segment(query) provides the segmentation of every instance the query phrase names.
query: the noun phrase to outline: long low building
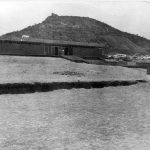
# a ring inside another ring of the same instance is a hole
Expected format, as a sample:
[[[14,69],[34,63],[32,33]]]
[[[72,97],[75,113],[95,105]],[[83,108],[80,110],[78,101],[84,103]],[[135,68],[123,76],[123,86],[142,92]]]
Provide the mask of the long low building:
[[[73,42],[65,41],[51,40],[43,39],[27,38],[21,39],[23,38],[15,38],[11,39],[1,39],[0,42],[0,54],[3,55],[14,55],[33,56],[53,56],[57,57],[63,55],[73,55],[78,56],[84,58],[90,58],[95,59],[101,57],[101,55],[103,55],[105,49],[105,45],[103,43],[101,44],[91,43]]]

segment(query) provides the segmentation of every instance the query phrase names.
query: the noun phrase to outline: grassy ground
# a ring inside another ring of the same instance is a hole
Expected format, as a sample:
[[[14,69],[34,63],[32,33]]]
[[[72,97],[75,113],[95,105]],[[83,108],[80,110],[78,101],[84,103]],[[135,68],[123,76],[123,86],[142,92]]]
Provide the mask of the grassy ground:
[[[0,95],[0,149],[5,150],[130,150],[150,150],[150,112],[149,108],[150,86],[148,83],[142,83],[137,85],[126,87],[111,87],[100,89],[83,89],[61,90],[51,92],[43,93],[12,95]],[[132,69],[121,67],[91,65],[82,63],[82,64],[71,62],[60,58],[24,57],[4,56],[0,56],[0,83],[34,82],[83,81],[119,80],[129,80],[148,79],[146,75],[146,70],[140,69]]]
[[[112,80],[132,80],[145,79],[146,77],[146,70],[142,69],[131,69],[122,67],[112,66],[93,65],[89,64],[81,63],[76,63],[72,62],[59,58],[54,58],[32,57],[25,57],[5,56],[0,56],[0,83],[29,82],[29,83],[34,82],[52,82],[65,81],[69,82],[70,81],[91,81]]]
[[[133,85],[128,87],[109,87],[101,89],[83,89],[61,90],[50,92],[19,95],[0,95],[0,149],[5,150],[150,150],[150,105],[149,101],[150,93],[150,83],[142,83],[137,85]]]

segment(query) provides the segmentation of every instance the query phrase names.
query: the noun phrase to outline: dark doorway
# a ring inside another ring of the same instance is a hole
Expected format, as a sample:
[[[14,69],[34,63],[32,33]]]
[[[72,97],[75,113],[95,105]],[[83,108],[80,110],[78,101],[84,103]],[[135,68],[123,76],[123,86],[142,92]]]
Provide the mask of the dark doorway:
[[[58,56],[58,47],[55,47],[55,56]]]
[[[65,49],[65,50],[64,54],[67,55],[69,55],[69,50],[67,46]]]
[[[73,55],[73,48],[71,47],[69,47],[69,55]]]
[[[51,55],[50,51],[50,47],[47,45],[45,45],[45,49],[44,52],[46,56],[50,56]]]

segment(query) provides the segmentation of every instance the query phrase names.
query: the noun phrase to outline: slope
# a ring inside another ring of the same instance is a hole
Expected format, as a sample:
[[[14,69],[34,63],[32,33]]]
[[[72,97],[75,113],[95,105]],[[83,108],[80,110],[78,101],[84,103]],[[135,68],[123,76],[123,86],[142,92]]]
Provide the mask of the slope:
[[[87,17],[69,16],[59,16],[55,14],[52,14],[52,15],[48,17],[42,22],[38,24],[31,26],[28,27],[20,31],[17,31],[6,34],[1,37],[2,38],[20,37],[23,35],[29,35],[30,37],[47,39],[58,40],[70,41],[89,42],[100,43],[102,42],[106,44],[106,52],[108,53],[113,52],[117,52],[129,54],[142,53],[147,53],[150,49],[150,41],[142,37],[124,32],[121,32],[121,31],[110,26],[102,22]]]

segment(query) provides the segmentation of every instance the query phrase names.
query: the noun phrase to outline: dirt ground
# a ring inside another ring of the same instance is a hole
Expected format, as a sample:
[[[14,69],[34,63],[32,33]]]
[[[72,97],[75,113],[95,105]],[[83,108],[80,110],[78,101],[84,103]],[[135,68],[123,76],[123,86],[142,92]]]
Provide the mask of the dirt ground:
[[[5,150],[149,150],[150,148],[150,97],[150,83],[141,83],[136,85],[122,87],[109,87],[101,89],[83,89],[61,90],[50,92],[29,94],[7,95],[0,95],[0,149]]]
[[[5,83],[23,83],[44,82],[59,82],[88,81],[92,81],[113,80],[139,80],[146,79],[146,70],[142,69],[131,69],[123,67],[111,66],[96,65],[81,63],[77,63],[71,62],[67,60],[59,58],[45,57],[29,57],[9,56],[0,56],[0,84]]]
[[[150,148],[150,108],[149,110],[150,83],[142,83],[130,86],[110,87],[99,89],[82,89],[62,90],[58,90],[50,92],[27,94],[16,94],[0,95],[0,149],[5,150],[149,150]],[[7,83],[29,83],[40,82],[44,83],[49,82],[91,81],[114,80],[139,80],[148,79],[145,69],[131,69],[122,67],[106,66],[101,66],[82,63],[75,63],[59,58],[26,57],[4,56],[0,56],[0,84]]]

